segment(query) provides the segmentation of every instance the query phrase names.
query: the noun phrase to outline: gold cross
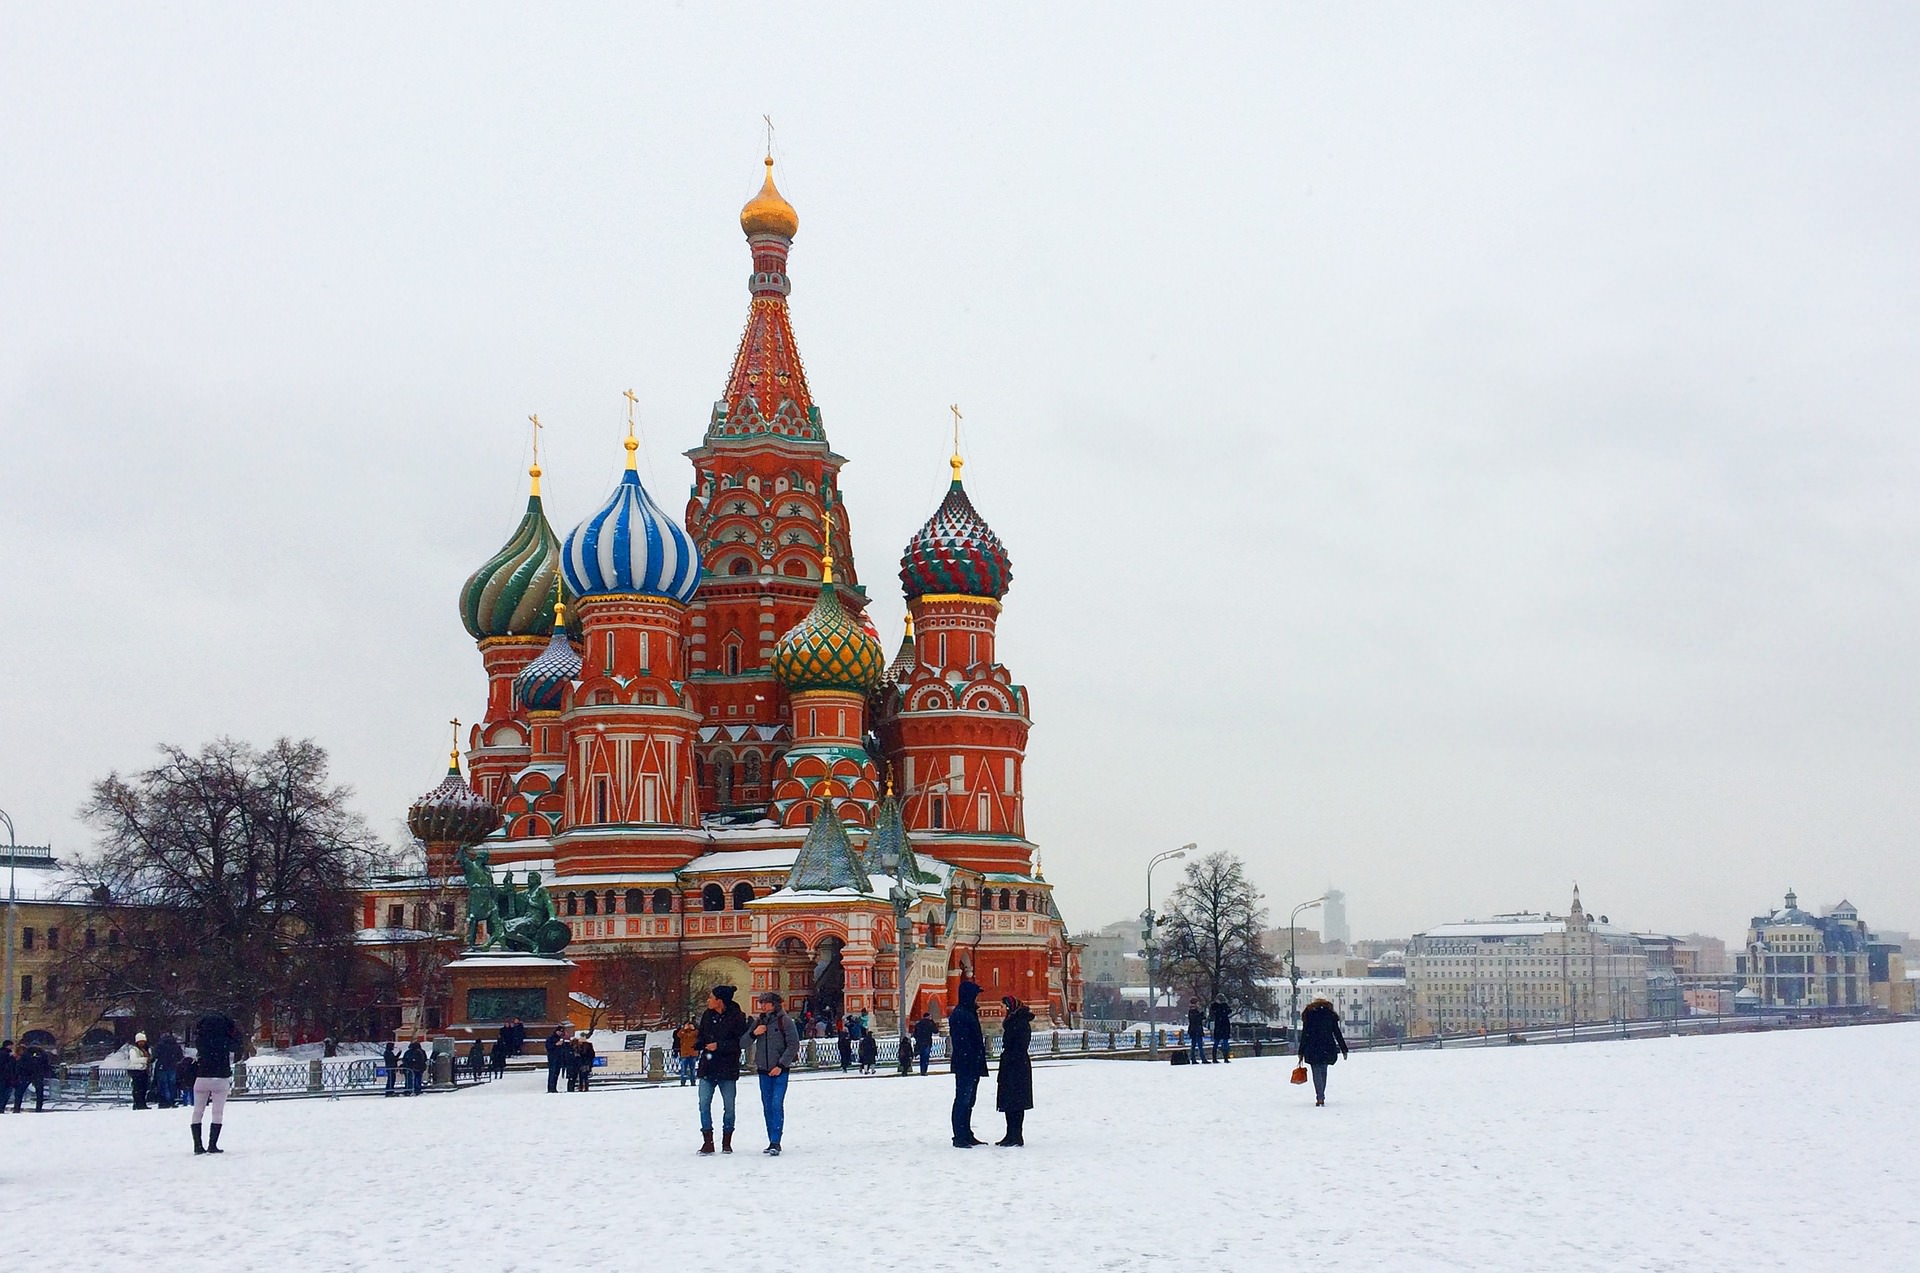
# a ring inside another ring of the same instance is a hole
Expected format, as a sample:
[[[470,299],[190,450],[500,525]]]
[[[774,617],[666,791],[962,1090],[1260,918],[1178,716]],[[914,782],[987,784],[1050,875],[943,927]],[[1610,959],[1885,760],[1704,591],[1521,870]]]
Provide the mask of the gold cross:
[[[949,409],[953,416],[953,450],[950,462],[954,481],[960,481],[963,468],[963,461],[960,454],[960,428],[962,413],[957,404],[951,404]]]
[[[460,722],[456,718],[450,721],[453,733],[453,746],[450,756],[450,764],[457,769],[458,763],[459,731]]]
[[[628,401],[629,405],[629,429],[630,437],[633,433],[635,425],[635,411],[637,404],[637,396],[634,390],[628,388],[623,395]]]
[[[769,115],[763,114],[763,120],[765,124],[766,132],[766,155],[770,160],[774,128]]]

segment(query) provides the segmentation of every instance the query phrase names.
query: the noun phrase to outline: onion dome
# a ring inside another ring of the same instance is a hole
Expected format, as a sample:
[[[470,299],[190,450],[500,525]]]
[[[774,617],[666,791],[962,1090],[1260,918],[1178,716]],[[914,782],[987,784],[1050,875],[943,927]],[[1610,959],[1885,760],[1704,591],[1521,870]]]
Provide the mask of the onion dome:
[[[811,690],[837,690],[865,694],[878,685],[886,666],[883,646],[844,607],[833,584],[832,560],[830,555],[824,559],[821,593],[809,613],[780,639],[773,654],[772,669],[777,679],[791,692]]]
[[[550,633],[554,624],[554,604],[559,595],[560,545],[544,514],[539,487],[540,469],[537,463],[530,470],[532,489],[524,516],[505,545],[466,580],[459,597],[463,625],[476,640],[509,636],[541,636]]]
[[[546,649],[519,671],[513,680],[514,693],[523,707],[530,711],[559,711],[566,686],[578,677],[582,666],[582,659],[567,635],[564,602],[556,605],[555,627]]]
[[[900,576],[908,600],[936,594],[956,594],[1000,601],[1011,583],[1011,560],[1003,544],[974,508],[961,483],[962,460],[956,452],[952,459],[953,478],[948,492],[936,512],[907,545],[902,558]]]
[[[701,565],[695,544],[683,527],[659,508],[640,483],[636,466],[637,440],[630,434],[626,440],[627,468],[614,492],[602,506],[568,534],[560,559],[567,583],[577,595],[636,594],[664,597],[684,604],[692,599],[700,583]]]
[[[472,788],[460,773],[457,750],[450,759],[449,772],[441,783],[415,801],[408,811],[407,824],[415,837],[425,843],[467,846],[477,843],[501,826],[503,819],[501,811]]]
[[[740,223],[744,233],[748,235],[773,234],[790,240],[796,236],[798,225],[797,211],[780,193],[774,183],[772,172],[774,161],[770,155],[765,159],[766,173],[762,188],[743,208],[740,215]]]

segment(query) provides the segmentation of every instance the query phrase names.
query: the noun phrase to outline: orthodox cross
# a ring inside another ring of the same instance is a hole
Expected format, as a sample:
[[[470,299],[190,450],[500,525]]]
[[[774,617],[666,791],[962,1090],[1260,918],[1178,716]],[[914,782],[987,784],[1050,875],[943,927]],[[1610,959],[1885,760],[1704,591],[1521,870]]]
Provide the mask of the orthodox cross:
[[[628,412],[629,436],[633,436],[635,427],[635,412],[637,405],[637,396],[634,390],[628,388],[623,395],[628,400]]]
[[[450,763],[457,771],[458,761],[459,729],[460,723],[456,717],[449,722],[452,727],[452,736],[453,746],[450,755]]]
[[[951,404],[949,409],[953,416],[953,452],[950,461],[954,481],[960,481],[963,463],[960,453],[960,429],[962,414],[957,404]]]
[[[766,155],[770,160],[774,129],[769,115],[763,114],[766,133]]]

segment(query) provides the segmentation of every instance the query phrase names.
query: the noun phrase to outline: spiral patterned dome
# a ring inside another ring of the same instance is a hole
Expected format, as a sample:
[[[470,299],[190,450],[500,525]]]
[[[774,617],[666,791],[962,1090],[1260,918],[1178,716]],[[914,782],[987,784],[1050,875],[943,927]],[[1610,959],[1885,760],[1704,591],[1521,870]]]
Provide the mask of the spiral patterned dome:
[[[517,673],[513,682],[514,693],[523,707],[530,711],[557,711],[561,708],[566,685],[579,677],[583,661],[565,631],[566,620],[562,606],[557,613],[556,626],[546,649]]]
[[[545,636],[552,630],[560,564],[560,545],[545,516],[537,485],[524,515],[508,542],[466,580],[459,597],[463,625],[476,640],[510,636]]]
[[[959,478],[956,458],[954,479],[938,510],[907,545],[902,558],[900,576],[908,600],[932,594],[953,594],[1001,600],[1011,583],[1011,561],[1003,544],[973,507]]]
[[[425,843],[467,846],[477,843],[499,827],[503,820],[501,811],[472,788],[460,773],[456,754],[443,781],[414,802],[408,811],[407,823],[414,836]]]
[[[781,638],[775,649],[772,664],[774,675],[791,692],[811,690],[838,690],[864,694],[878,684],[886,665],[882,645],[844,607],[829,578],[822,586],[820,596],[806,617]]]
[[[628,468],[607,502],[568,534],[560,559],[567,583],[580,597],[613,594],[637,594],[664,597],[686,604],[696,594],[701,575],[701,564],[695,544],[685,530],[654,503],[639,480],[633,456],[638,444],[628,437]]]

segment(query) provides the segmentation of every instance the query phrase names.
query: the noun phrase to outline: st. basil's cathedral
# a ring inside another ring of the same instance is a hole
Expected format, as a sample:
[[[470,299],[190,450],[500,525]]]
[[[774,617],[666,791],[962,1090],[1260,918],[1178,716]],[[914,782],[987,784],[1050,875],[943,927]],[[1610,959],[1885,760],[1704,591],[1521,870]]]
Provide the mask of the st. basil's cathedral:
[[[567,930],[574,1002],[590,1002],[614,960],[637,952],[674,958],[697,994],[713,983],[781,991],[796,1012],[943,1015],[963,975],[984,986],[983,1006],[1011,993],[1059,1025],[1078,1020],[1081,995],[1078,957],[1024,825],[1023,766],[1031,721],[1027,691],[996,658],[996,629],[1012,577],[1008,551],[969,500],[956,447],[947,495],[905,546],[898,575],[909,610],[905,636],[891,662],[866,608],[838,477],[846,459],[831,450],[793,333],[787,268],[799,215],[775,187],[770,157],[763,186],[739,216],[752,256],[750,312],[725,385],[697,447],[683,524],[666,513],[640,481],[630,427],[624,475],[602,503],[561,538],[546,518],[537,453],[525,513],[505,544],[460,589],[460,618],[478,646],[489,689],[483,716],[466,737],[468,766],[416,801],[408,821],[427,848],[426,876],[385,881],[363,897],[363,944],[374,954],[396,930],[450,928],[451,904],[422,898],[457,895],[459,842],[492,827],[479,846],[493,871],[537,877]],[[422,1003],[416,1025],[452,1025],[469,1017],[468,1004]],[[902,893],[910,932],[907,983],[899,984],[896,927]]]

